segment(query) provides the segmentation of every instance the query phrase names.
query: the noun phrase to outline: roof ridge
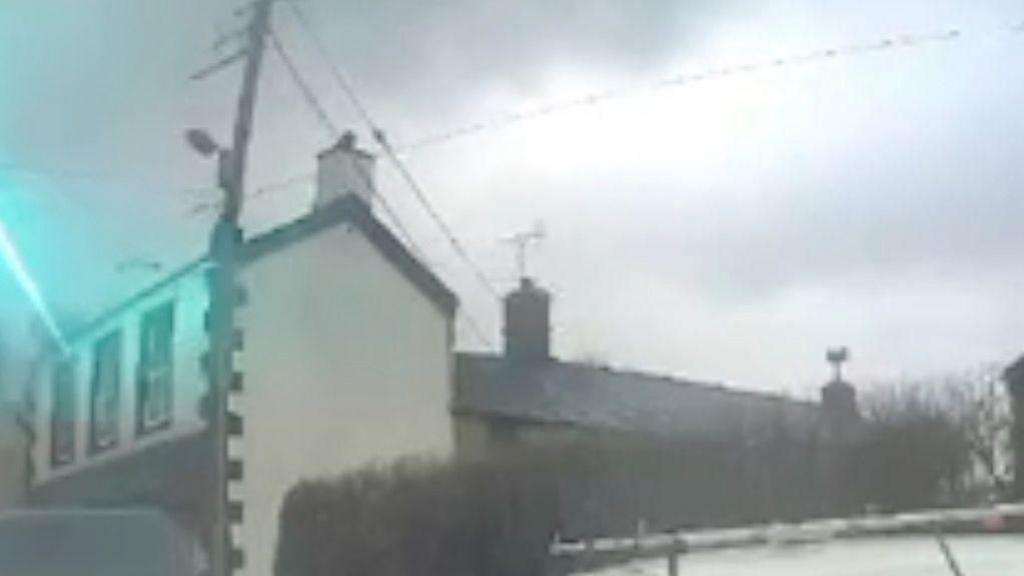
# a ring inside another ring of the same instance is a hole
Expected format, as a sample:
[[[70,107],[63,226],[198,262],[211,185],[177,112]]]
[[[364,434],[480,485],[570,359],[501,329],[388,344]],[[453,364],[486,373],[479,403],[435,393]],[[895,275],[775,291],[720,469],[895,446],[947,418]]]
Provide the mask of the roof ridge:
[[[764,399],[777,400],[793,403],[808,404],[815,404],[815,403],[796,398],[780,391],[757,390],[744,388],[717,381],[692,380],[669,373],[657,373],[635,368],[602,367],[598,366],[592,368],[624,376],[638,377],[650,380],[664,381],[673,385],[696,387],[733,394],[739,394],[759,397]],[[570,363],[578,366],[582,363]]]
[[[640,378],[650,382],[656,381],[665,383],[673,386],[695,388],[728,394],[749,396],[763,399],[803,405],[817,406],[816,402],[798,398],[780,391],[770,391],[749,389],[734,386],[718,381],[710,381],[690,379],[669,373],[661,373],[635,368],[627,368],[593,364],[586,362],[561,360],[553,357],[549,363],[573,370],[584,370],[607,373],[614,376]],[[469,358],[491,360],[500,362],[505,360],[505,356],[500,354],[483,352],[457,352],[457,355]]]
[[[349,222],[359,228],[370,243],[376,247],[384,258],[397,268],[401,274],[446,312],[454,313],[458,298],[424,263],[417,259],[373,213],[368,204],[360,197],[350,192],[309,213],[243,240],[240,250],[240,266],[244,266],[283,247],[304,239],[341,222]],[[208,254],[203,254],[158,280],[135,292],[95,316],[68,338],[70,343],[84,337],[107,321],[140,301],[191,274],[210,261]]]

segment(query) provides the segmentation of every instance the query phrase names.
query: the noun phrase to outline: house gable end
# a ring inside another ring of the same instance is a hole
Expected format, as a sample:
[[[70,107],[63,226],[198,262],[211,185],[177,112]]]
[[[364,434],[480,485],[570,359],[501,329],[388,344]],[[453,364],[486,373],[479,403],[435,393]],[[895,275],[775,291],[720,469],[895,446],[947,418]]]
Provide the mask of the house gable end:
[[[359,230],[384,258],[421,292],[449,317],[454,315],[457,304],[456,296],[422,263],[375,217],[365,202],[353,193],[338,199],[302,218],[258,236],[246,242],[242,257],[245,263],[249,263],[341,223],[349,223]]]

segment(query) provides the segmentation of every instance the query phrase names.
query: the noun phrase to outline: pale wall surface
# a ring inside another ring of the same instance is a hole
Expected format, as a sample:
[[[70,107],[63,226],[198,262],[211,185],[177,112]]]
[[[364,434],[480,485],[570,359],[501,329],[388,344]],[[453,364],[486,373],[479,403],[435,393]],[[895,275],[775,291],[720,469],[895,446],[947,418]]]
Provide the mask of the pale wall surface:
[[[449,319],[356,231],[345,223],[255,261],[241,272],[249,294],[249,304],[238,314],[246,342],[238,364],[245,374],[244,391],[236,402],[246,421],[240,450],[244,463],[244,479],[238,489],[245,505],[239,540],[246,556],[247,573],[263,576],[271,574],[277,536],[277,519],[285,493],[300,480],[332,476],[360,467],[413,455],[451,455],[454,435],[448,409],[452,370]]]

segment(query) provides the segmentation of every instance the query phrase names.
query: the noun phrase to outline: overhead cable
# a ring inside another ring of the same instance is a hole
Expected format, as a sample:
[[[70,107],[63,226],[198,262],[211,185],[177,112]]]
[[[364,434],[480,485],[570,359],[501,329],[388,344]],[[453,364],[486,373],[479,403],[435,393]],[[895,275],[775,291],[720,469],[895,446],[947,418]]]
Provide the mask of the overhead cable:
[[[300,6],[293,2],[288,4],[307,34],[311,39],[321,58],[327,65],[334,79],[369,129],[386,156],[398,172],[422,207],[441,232],[453,250],[472,272],[475,278],[488,293],[496,299],[500,298],[500,293],[472,258],[462,243],[434,206],[421,186],[389,142],[384,132],[374,120],[357,94],[328,53],[325,46],[311,25]]]

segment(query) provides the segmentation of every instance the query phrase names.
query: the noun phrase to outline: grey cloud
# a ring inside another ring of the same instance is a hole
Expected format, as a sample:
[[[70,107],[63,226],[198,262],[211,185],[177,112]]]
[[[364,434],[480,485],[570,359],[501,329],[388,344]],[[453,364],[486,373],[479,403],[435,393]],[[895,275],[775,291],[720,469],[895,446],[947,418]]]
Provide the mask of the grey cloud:
[[[574,156],[522,162],[527,151],[493,135],[423,152],[409,161],[428,192],[490,274],[508,276],[510,258],[497,239],[537,218],[546,220],[551,238],[538,257],[541,277],[559,289],[581,325],[592,315],[595,339],[624,364],[686,366],[703,358],[702,375],[773,374],[780,380],[835,333],[856,332],[864,343],[876,336],[852,321],[846,326],[757,322],[756,312],[789,295],[859,283],[885,285],[918,273],[937,280],[972,277],[996,287],[1015,282],[1024,233],[1018,217],[1024,206],[1015,184],[1022,181],[1021,116],[1006,104],[1022,98],[1014,43],[999,57],[981,57],[960,45],[924,50],[947,70],[926,83],[913,73],[914,52],[830,65],[828,78],[787,75],[786,101],[763,113],[773,119],[764,131],[722,153],[721,165],[706,169],[681,159],[606,156],[603,164]],[[234,25],[228,15],[235,1],[59,0],[43,3],[18,3],[19,27],[0,21],[0,63],[5,85],[0,94],[0,159],[90,171],[142,173],[162,186],[59,183],[54,190],[21,189],[46,216],[26,227],[31,240],[56,221],[65,235],[26,245],[27,254],[54,297],[88,315],[147,278],[114,278],[113,265],[119,257],[154,256],[172,266],[201,250],[208,221],[184,217],[189,204],[180,189],[212,176],[180,143],[181,128],[197,124],[225,133],[238,87],[231,73],[198,87],[183,81],[186,74],[210,60],[214,33]],[[543,0],[509,1],[306,0],[302,3],[332,52],[386,128],[414,137],[486,116],[491,92],[532,99],[562,75],[607,78],[612,85],[638,81],[688,49],[754,27],[770,41],[776,21],[796,23],[775,37],[792,46],[808,42],[799,27],[841,26],[844,12],[818,3],[772,3],[773,18],[758,20],[765,3],[694,1]],[[308,170],[323,138],[272,56],[259,107],[258,140],[253,152],[253,183]],[[281,35],[340,124],[356,122],[282,3],[275,18]],[[485,298],[428,223],[409,219],[474,315],[485,315],[497,335],[495,304]],[[929,1],[902,5],[899,19],[882,3],[857,6],[858,19],[871,34],[931,27]],[[756,359],[735,360],[747,343],[773,340],[788,329],[796,345]],[[421,213],[392,174],[382,187],[407,215]],[[947,3],[942,21],[974,15],[975,2]],[[690,357],[672,361],[674,335],[692,333]],[[668,292],[636,315],[648,282]],[[739,314],[753,318],[738,344],[727,324]],[[921,310],[889,319],[905,333],[920,320]],[[852,309],[873,301],[845,288]],[[299,210],[297,197],[277,196],[277,204]],[[487,164],[469,187],[465,180],[476,164]],[[992,303],[997,311],[1015,310],[1013,299]],[[1,279],[0,298],[18,294]],[[555,141],[563,136],[557,127],[541,136]],[[658,126],[630,137],[657,136]],[[988,326],[982,322],[970,334],[984,336]],[[802,306],[787,300],[786,314]]]
[[[684,173],[677,182],[656,182],[647,191],[637,191],[631,182],[616,181],[607,187],[592,183],[585,202],[566,195],[556,209],[564,228],[576,223],[594,231],[591,257],[607,262],[608,258],[716,299],[760,301],[790,290],[812,285],[840,285],[847,282],[885,283],[909,276],[925,275],[940,280],[972,278],[993,283],[1020,279],[1016,263],[1024,246],[1024,231],[1019,218],[1024,206],[1018,183],[1024,178],[1024,166],[1019,159],[1024,150],[1018,139],[1019,117],[1007,117],[1000,104],[1013,96],[981,96],[940,112],[924,111],[910,117],[901,109],[873,108],[877,124],[864,127],[865,139],[849,132],[833,151],[822,150],[821,141],[795,129],[787,132],[786,150],[757,151],[777,144],[762,140],[734,153],[739,157],[769,153],[772,167],[719,175],[719,190],[689,184]],[[906,96],[909,101],[929,102],[939,97],[919,93]],[[915,127],[910,134],[899,134],[901,120]]]
[[[617,0],[599,0],[487,2],[468,0],[446,0],[438,2],[410,2],[399,0],[350,3],[350,10],[339,10],[337,3],[323,2],[309,7],[319,28],[331,31],[327,37],[334,55],[369,93],[415,113],[448,112],[478,96],[481,90],[497,86],[528,93],[555,71],[573,69],[610,72],[633,72],[661,63],[663,59],[702,37],[712,21],[734,12],[738,6],[734,3],[729,7],[710,0],[625,2]]]

